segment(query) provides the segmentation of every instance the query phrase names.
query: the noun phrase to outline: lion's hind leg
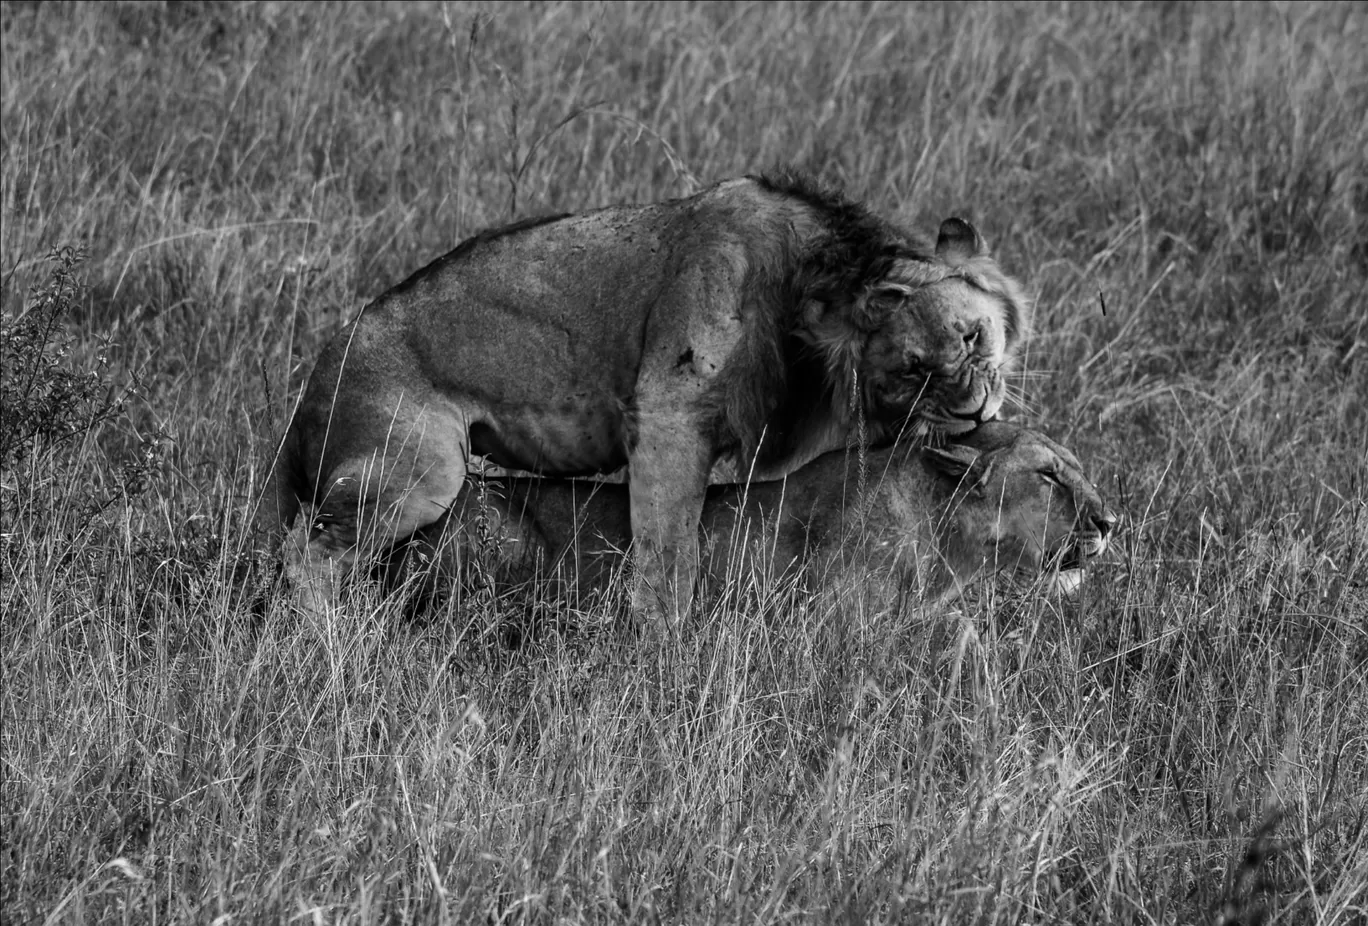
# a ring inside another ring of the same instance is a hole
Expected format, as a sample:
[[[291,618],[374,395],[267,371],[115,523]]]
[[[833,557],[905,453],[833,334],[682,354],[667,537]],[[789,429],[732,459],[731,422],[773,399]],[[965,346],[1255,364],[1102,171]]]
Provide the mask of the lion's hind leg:
[[[386,549],[443,519],[459,495],[467,476],[468,446],[467,430],[462,416],[441,414],[424,409],[401,429],[398,414],[379,447],[342,456],[315,491],[313,504],[304,504],[288,534],[284,551],[286,578],[294,588],[297,602],[306,612],[317,613],[337,602],[342,584],[358,565],[364,568],[379,561]]]

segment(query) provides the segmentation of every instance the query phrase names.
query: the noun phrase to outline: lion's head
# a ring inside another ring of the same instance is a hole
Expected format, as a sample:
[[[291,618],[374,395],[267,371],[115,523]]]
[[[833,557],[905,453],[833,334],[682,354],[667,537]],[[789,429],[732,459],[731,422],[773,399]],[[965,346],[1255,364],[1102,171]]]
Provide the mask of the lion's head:
[[[1006,423],[989,421],[953,445],[922,450],[924,460],[935,470],[959,483],[950,507],[953,516],[951,554],[960,561],[955,567],[984,564],[996,571],[1010,571],[1032,576],[1045,567],[1073,570],[1105,551],[1117,518],[1107,507],[1072,453],[1044,435]]]
[[[919,255],[894,257],[882,278],[868,289],[865,310],[879,321],[864,349],[858,372],[872,420],[906,420],[913,434],[932,432],[953,435],[967,432],[998,414],[1005,395],[1004,371],[1009,368],[1029,330],[1030,304],[1015,281],[1002,272],[981,236],[967,221],[951,217],[941,224],[933,261]]]

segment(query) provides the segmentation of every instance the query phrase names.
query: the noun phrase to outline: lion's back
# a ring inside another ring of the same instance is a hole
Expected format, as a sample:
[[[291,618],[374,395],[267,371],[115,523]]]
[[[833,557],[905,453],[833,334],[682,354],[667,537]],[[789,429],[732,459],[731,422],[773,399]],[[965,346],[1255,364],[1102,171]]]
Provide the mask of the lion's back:
[[[541,404],[561,397],[628,401],[636,384],[643,353],[661,332],[678,328],[696,335],[698,327],[714,320],[682,317],[700,302],[694,289],[721,285],[744,251],[740,237],[752,233],[758,204],[772,199],[747,180],[724,183],[689,198],[646,205],[613,206],[584,213],[528,220],[474,236],[398,284],[364,310],[357,331],[397,332],[426,379],[445,391],[479,395],[484,400],[509,406]]]
[[[487,391],[512,400],[539,401],[573,387],[586,388],[595,379],[610,392],[621,393],[640,361],[640,348],[649,314],[665,281],[670,213],[661,207],[620,207],[517,226],[475,237],[382,296],[367,312],[374,311],[377,325],[401,327],[415,357],[434,383],[469,391]]]

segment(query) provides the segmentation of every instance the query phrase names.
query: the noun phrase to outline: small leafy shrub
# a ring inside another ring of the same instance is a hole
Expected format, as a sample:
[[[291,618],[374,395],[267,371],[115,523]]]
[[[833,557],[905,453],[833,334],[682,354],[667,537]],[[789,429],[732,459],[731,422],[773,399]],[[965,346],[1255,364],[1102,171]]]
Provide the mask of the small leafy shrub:
[[[110,429],[127,423],[129,403],[140,396],[138,377],[117,383],[106,358],[106,344],[99,344],[92,353],[75,354],[76,340],[66,331],[66,322],[86,294],[78,268],[85,256],[81,248],[61,245],[48,256],[52,264],[47,280],[34,288],[24,308],[12,316],[0,316],[0,513],[5,523],[5,540],[48,535],[63,512],[76,518],[62,532],[80,529],[120,501],[143,495],[162,465],[169,435],[159,429],[139,437],[134,453],[121,452],[111,461],[94,443]]]
[[[49,257],[53,265],[47,282],[35,288],[27,305],[14,318],[0,318],[0,471],[16,471],[32,454],[58,450],[87,434],[100,423],[118,415],[125,395],[118,395],[107,381],[105,355],[99,352],[95,370],[78,371],[68,365],[71,341],[62,325],[84,290],[76,271],[85,254],[78,247],[55,247]]]

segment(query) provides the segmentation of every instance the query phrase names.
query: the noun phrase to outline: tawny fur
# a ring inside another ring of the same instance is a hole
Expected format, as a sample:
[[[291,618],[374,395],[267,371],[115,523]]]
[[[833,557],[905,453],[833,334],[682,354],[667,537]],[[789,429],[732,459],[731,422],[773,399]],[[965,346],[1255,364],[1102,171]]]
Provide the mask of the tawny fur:
[[[931,607],[953,600],[975,575],[1005,571],[1034,576],[1053,558],[1071,568],[1104,551],[1115,519],[1073,455],[1042,433],[992,421],[944,448],[919,448],[905,444],[866,454],[866,495],[858,496],[858,452],[827,453],[779,482],[711,488],[701,517],[703,562],[713,590],[755,565],[776,575],[795,569],[830,580],[855,574],[890,580],[903,599]],[[627,490],[621,486],[575,480],[516,478],[472,482],[452,518],[459,528],[440,555],[440,526],[394,557],[390,582],[397,582],[421,563],[439,562],[440,582],[461,581],[456,563],[478,561],[484,575],[507,587],[547,579],[573,597],[607,590],[622,572],[632,539]]]
[[[474,453],[502,466],[561,476],[603,473],[628,464],[638,564],[637,609],[651,612],[686,601],[698,565],[694,538],[710,471],[719,462],[737,477],[775,478],[844,443],[857,420],[876,445],[904,433],[963,430],[994,413],[1002,400],[1001,369],[1012,359],[1029,326],[1029,308],[968,223],[948,219],[934,249],[802,176],[785,174],[724,182],[685,199],[528,221],[473,237],[377,299],[323,349],[284,440],[259,520],[272,533],[286,532],[286,572],[309,609],[327,607],[351,566],[440,519],[458,496]]]

